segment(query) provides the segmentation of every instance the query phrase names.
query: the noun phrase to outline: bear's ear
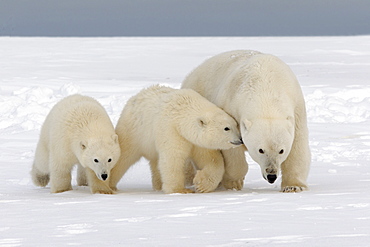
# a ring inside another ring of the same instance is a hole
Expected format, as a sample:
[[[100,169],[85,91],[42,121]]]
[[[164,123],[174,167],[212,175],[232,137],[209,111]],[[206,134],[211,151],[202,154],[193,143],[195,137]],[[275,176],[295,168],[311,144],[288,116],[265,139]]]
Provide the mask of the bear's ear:
[[[83,150],[85,150],[87,145],[86,144],[84,141],[81,141],[80,144],[80,148]]]
[[[112,137],[112,138],[114,142],[114,143],[118,143],[118,135],[117,134],[113,134]]]
[[[201,117],[197,119],[197,121],[199,125],[199,126],[204,127],[207,125],[205,118]]]
[[[252,126],[252,122],[246,119],[242,121],[242,124],[246,131],[247,130],[248,131],[251,127]]]

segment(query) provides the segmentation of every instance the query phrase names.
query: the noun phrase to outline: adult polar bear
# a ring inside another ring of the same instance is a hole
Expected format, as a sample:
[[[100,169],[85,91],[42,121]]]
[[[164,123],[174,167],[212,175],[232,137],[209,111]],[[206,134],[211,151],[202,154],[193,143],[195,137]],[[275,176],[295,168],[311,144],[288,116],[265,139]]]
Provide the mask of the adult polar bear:
[[[222,150],[225,162],[225,172],[223,182],[224,188],[241,190],[248,168],[244,153],[246,147],[252,158],[260,165],[263,177],[270,183],[274,183],[281,169],[282,177],[281,192],[299,192],[308,188],[306,183],[310,165],[310,152],[308,144],[308,133],[305,104],[302,92],[296,77],[288,66],[275,56],[254,51],[238,50],[223,53],[210,58],[189,74],[182,84],[182,88],[189,88],[193,89],[212,102],[223,109],[238,121],[245,146],[229,150]]]

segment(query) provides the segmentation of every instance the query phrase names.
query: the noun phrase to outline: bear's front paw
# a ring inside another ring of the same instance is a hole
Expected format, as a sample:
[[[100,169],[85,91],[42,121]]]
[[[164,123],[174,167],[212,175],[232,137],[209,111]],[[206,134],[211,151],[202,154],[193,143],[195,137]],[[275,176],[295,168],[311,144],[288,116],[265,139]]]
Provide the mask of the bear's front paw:
[[[60,193],[72,190],[72,186],[71,185],[63,186],[56,186],[52,184],[51,187],[51,193]]]
[[[244,179],[241,179],[237,180],[223,180],[222,183],[225,188],[225,189],[232,190],[241,190],[243,187],[244,183]]]
[[[294,193],[301,192],[307,189],[307,188],[300,186],[286,186],[282,188],[281,191],[281,192],[286,193]]]
[[[112,189],[108,188],[91,188],[91,192],[94,194],[115,194],[115,193]]]
[[[195,188],[197,192],[205,193],[213,191],[217,188],[219,184],[221,179],[215,179],[215,177],[209,175],[203,171],[199,170],[201,171],[197,171],[193,181]]]

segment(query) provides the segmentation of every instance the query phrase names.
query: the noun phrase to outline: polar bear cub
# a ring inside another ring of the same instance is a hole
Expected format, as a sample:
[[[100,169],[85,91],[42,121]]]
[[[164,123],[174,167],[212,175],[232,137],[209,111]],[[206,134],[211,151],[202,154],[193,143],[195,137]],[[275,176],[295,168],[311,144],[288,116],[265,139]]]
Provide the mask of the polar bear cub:
[[[218,150],[236,147],[242,144],[241,137],[235,120],[222,110],[191,89],[173,89],[168,87],[156,85],[143,90],[136,95],[129,99],[123,110],[116,127],[122,154],[117,164],[112,170],[110,181],[111,188],[116,190],[116,185],[130,166],[143,157],[149,160],[152,174],[152,183],[155,190],[162,190],[166,193],[192,193],[192,190],[185,188],[185,164],[191,160],[198,169],[194,179],[195,188],[199,192],[209,192],[218,187],[224,172],[224,164],[222,156]]]
[[[222,151],[225,161],[225,173],[222,184],[228,189],[241,189],[243,185],[243,180],[248,168],[244,153],[246,147],[252,158],[260,165],[263,177],[270,183],[274,183],[281,171],[282,177],[281,192],[299,192],[308,188],[307,180],[310,164],[310,152],[308,142],[308,133],[305,103],[300,86],[293,72],[285,63],[275,56],[254,51],[240,50],[222,53],[210,58],[193,70],[183,82],[182,88],[191,88],[230,114],[239,124],[245,147]]]
[[[118,141],[118,137],[115,133],[113,125],[103,106],[93,98],[76,94],[65,98],[54,106],[48,115],[42,127],[39,141],[37,146],[33,165],[31,173],[33,181],[35,185],[44,187],[50,182],[51,192],[56,193],[71,190],[71,170],[75,164],[79,164],[78,185],[89,185],[92,193],[112,194],[114,192],[110,188],[107,180],[110,176],[110,172],[118,160],[120,155],[120,149]]]

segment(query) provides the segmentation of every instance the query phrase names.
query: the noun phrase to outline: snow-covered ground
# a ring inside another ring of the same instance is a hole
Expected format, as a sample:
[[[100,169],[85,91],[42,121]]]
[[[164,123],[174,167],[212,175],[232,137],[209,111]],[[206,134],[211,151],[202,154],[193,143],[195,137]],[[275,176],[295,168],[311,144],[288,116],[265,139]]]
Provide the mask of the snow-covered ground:
[[[370,36],[353,37],[299,37],[233,38],[22,38],[0,37],[0,161],[0,246],[219,246],[369,246],[370,236]],[[302,193],[288,194],[279,192],[279,180],[272,186],[262,179],[258,165],[247,156],[250,166],[243,191],[229,191],[221,190],[206,194],[169,195],[152,191],[148,164],[144,159],[130,169],[119,184],[119,193],[114,195],[89,194],[89,188],[76,186],[74,174],[74,191],[51,195],[49,188],[38,188],[33,185],[29,174],[41,125],[52,106],[63,97],[77,92],[97,98],[104,106],[115,124],[127,99],[144,87],[159,83],[178,88],[185,75],[205,59],[218,53],[235,49],[252,49],[277,55],[292,67],[302,86],[307,105],[312,163],[309,179],[310,190]]]

